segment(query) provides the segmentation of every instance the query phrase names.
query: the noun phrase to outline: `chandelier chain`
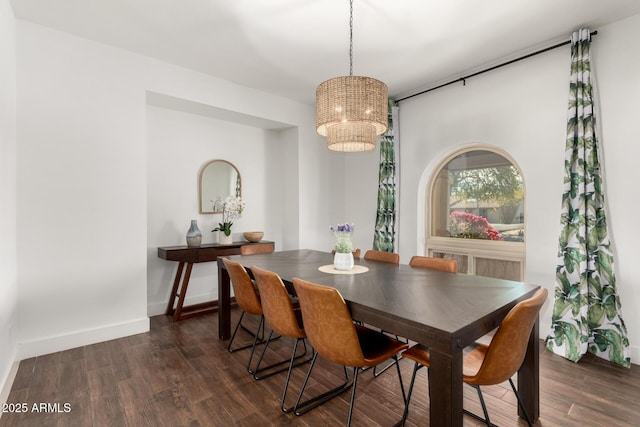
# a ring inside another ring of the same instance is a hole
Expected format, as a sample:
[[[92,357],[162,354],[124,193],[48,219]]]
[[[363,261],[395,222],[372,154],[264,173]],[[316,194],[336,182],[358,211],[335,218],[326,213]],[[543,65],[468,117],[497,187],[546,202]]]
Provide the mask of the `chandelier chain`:
[[[350,29],[350,46],[349,50],[350,66],[350,74],[348,75],[352,76],[353,74],[353,0],[350,0],[350,19],[349,23]]]

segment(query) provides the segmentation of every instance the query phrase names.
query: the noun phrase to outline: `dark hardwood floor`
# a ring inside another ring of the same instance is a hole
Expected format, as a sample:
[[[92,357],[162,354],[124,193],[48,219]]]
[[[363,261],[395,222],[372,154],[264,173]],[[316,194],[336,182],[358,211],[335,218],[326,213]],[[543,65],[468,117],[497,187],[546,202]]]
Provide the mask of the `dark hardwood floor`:
[[[217,340],[217,315],[208,315],[175,323],[165,316],[151,318],[151,332],[21,361],[5,410],[27,409],[26,413],[5,412],[0,419],[0,426],[172,426],[338,426],[346,423],[349,392],[300,417],[282,413],[278,406],[284,380],[284,373],[256,382],[245,370],[249,350],[227,353],[226,343]],[[535,426],[640,426],[640,368],[623,369],[591,356],[576,365],[542,349],[541,362],[541,417]],[[370,371],[360,374],[353,421],[354,426],[391,426],[400,419],[403,405],[395,370],[391,369],[374,380]],[[483,388],[493,422],[503,427],[527,425],[517,418],[515,397],[507,384]],[[426,371],[421,370],[407,426],[428,426],[429,402],[426,391]],[[309,392],[318,392],[338,383],[342,370],[326,361],[319,361]],[[270,360],[290,356],[292,342],[286,338],[274,342],[275,353],[269,353]],[[475,390],[465,386],[465,408],[480,411]],[[307,365],[294,371],[291,394],[297,393],[306,371]],[[408,360],[400,360],[404,382],[408,387],[412,366]],[[482,424],[465,415],[464,426],[477,426]],[[248,342],[249,335],[241,332],[239,337]],[[234,310],[233,321],[239,313]]]

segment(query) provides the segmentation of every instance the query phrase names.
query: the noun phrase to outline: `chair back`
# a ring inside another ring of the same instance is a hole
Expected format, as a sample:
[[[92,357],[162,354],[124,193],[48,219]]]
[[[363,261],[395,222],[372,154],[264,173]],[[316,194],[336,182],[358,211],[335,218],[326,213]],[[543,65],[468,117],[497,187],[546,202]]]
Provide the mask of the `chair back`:
[[[355,327],[351,316],[344,300],[337,289],[311,283],[294,277],[293,282],[295,290],[299,299],[305,331],[312,346],[321,356],[337,364],[344,366],[364,366],[365,360]]]
[[[449,259],[432,257],[420,256],[413,256],[409,263],[410,266],[415,267],[441,271],[453,273],[457,273],[457,261],[454,259]]]
[[[240,247],[240,251],[241,255],[247,255],[267,253],[274,253],[274,243],[265,244],[259,243],[261,244],[250,244],[244,245]]]
[[[523,362],[531,332],[538,317],[539,311],[547,298],[548,292],[546,288],[541,288],[530,298],[515,305],[505,317],[490,343],[480,367],[476,374],[472,376],[464,375],[464,381],[470,384],[479,385],[493,385],[501,383],[511,378],[521,366]]]
[[[305,338],[306,336],[301,323],[301,319],[297,316],[285,285],[276,273],[251,266],[251,271],[254,277],[259,290],[263,313],[265,318],[272,329],[280,335],[292,338]]]
[[[248,273],[242,265],[236,262],[223,258],[223,262],[229,275],[234,292],[235,299],[239,307],[246,312],[252,314],[263,315],[260,298]]]
[[[399,264],[400,259],[399,254],[390,252],[386,252],[374,250],[367,250],[364,255],[364,259],[369,260],[390,263],[395,264]]]

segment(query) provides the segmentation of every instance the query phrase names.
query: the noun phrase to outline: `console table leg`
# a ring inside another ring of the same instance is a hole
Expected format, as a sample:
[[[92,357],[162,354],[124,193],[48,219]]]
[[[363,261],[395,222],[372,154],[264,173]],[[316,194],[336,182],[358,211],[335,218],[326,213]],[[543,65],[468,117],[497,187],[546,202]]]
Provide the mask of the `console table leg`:
[[[174,317],[174,321],[179,321],[182,313],[183,306],[187,291],[189,281],[191,273],[193,267],[193,263],[187,263],[187,267],[182,283],[179,294],[178,303],[175,312]]]
[[[165,312],[166,315],[173,315],[174,311],[175,299],[177,295],[178,288],[184,267],[185,262],[179,262],[178,268],[175,277],[172,289],[170,294],[168,303],[167,308]]]

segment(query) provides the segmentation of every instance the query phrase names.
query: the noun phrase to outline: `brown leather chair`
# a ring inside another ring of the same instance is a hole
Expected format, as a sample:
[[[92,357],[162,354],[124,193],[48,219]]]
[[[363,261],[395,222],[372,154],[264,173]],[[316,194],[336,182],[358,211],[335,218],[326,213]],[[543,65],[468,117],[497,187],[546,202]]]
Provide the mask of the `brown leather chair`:
[[[390,263],[395,264],[399,264],[400,259],[399,254],[390,252],[386,252],[374,250],[366,250],[364,257],[365,260],[369,260]]]
[[[247,255],[267,253],[274,253],[274,246],[273,242],[268,244],[247,244],[240,247],[240,251],[241,255]]]
[[[223,258],[223,262],[229,275],[234,292],[235,299],[242,312],[226,349],[230,352],[241,350],[251,347],[251,351],[247,367],[247,371],[253,374],[254,372],[251,368],[252,360],[256,345],[264,342],[264,319],[262,307],[259,294],[251,278],[245,268],[239,263]],[[254,336],[254,343],[233,349],[232,345],[238,331],[241,326]],[[242,321],[246,313],[252,314],[260,317],[259,325],[255,333],[251,331],[242,325]],[[263,337],[259,338],[260,334]]]
[[[413,267],[430,269],[453,273],[457,273],[457,261],[454,259],[438,258],[434,257],[418,256],[413,256],[408,264]]]
[[[488,345],[476,343],[471,351],[464,356],[463,367],[463,381],[476,388],[484,415],[484,419],[466,410],[464,412],[485,423],[489,426],[493,426],[490,421],[480,386],[496,385],[508,380],[516,396],[520,409],[525,416],[530,427],[532,422],[523,405],[519,394],[511,378],[516,373],[523,363],[530,335],[542,306],[546,301],[548,293],[547,289],[541,288],[530,298],[515,305],[506,316]],[[402,423],[406,420],[413,388],[417,371],[420,367],[430,367],[430,356],[427,348],[418,344],[403,353],[403,357],[413,360],[415,364],[405,406]]]
[[[273,337],[274,332],[282,336],[294,339],[293,351],[289,361],[288,370],[281,399],[281,410],[286,413],[291,412],[295,407],[285,408],[286,396],[293,367],[310,362],[311,357],[297,364],[294,361],[308,353],[305,342],[306,336],[303,326],[299,305],[292,302],[285,286],[279,276],[275,273],[253,266],[250,268],[258,287],[265,319],[272,330],[256,367],[256,372],[260,371],[260,366],[269,343]],[[298,344],[302,341],[304,348],[304,353],[297,355]],[[269,376],[277,372],[283,372],[279,370],[268,374]]]
[[[351,384],[352,390],[347,421],[347,427],[351,422],[352,414],[358,377],[360,368],[374,366],[390,358],[397,359],[398,352],[406,349],[408,345],[385,335],[354,323],[347,306],[339,291],[334,288],[315,284],[294,277],[293,282],[300,303],[305,330],[311,344],[314,348],[314,357],[298,397],[298,402],[302,396],[316,361],[318,354],[332,362],[344,366],[346,375],[346,366],[353,367],[353,380],[350,385],[346,383],[334,390],[335,394],[330,394],[313,406],[305,409],[305,412],[322,403],[347,389]],[[399,366],[396,364],[403,400],[405,395]],[[297,410],[296,414],[305,413]]]

